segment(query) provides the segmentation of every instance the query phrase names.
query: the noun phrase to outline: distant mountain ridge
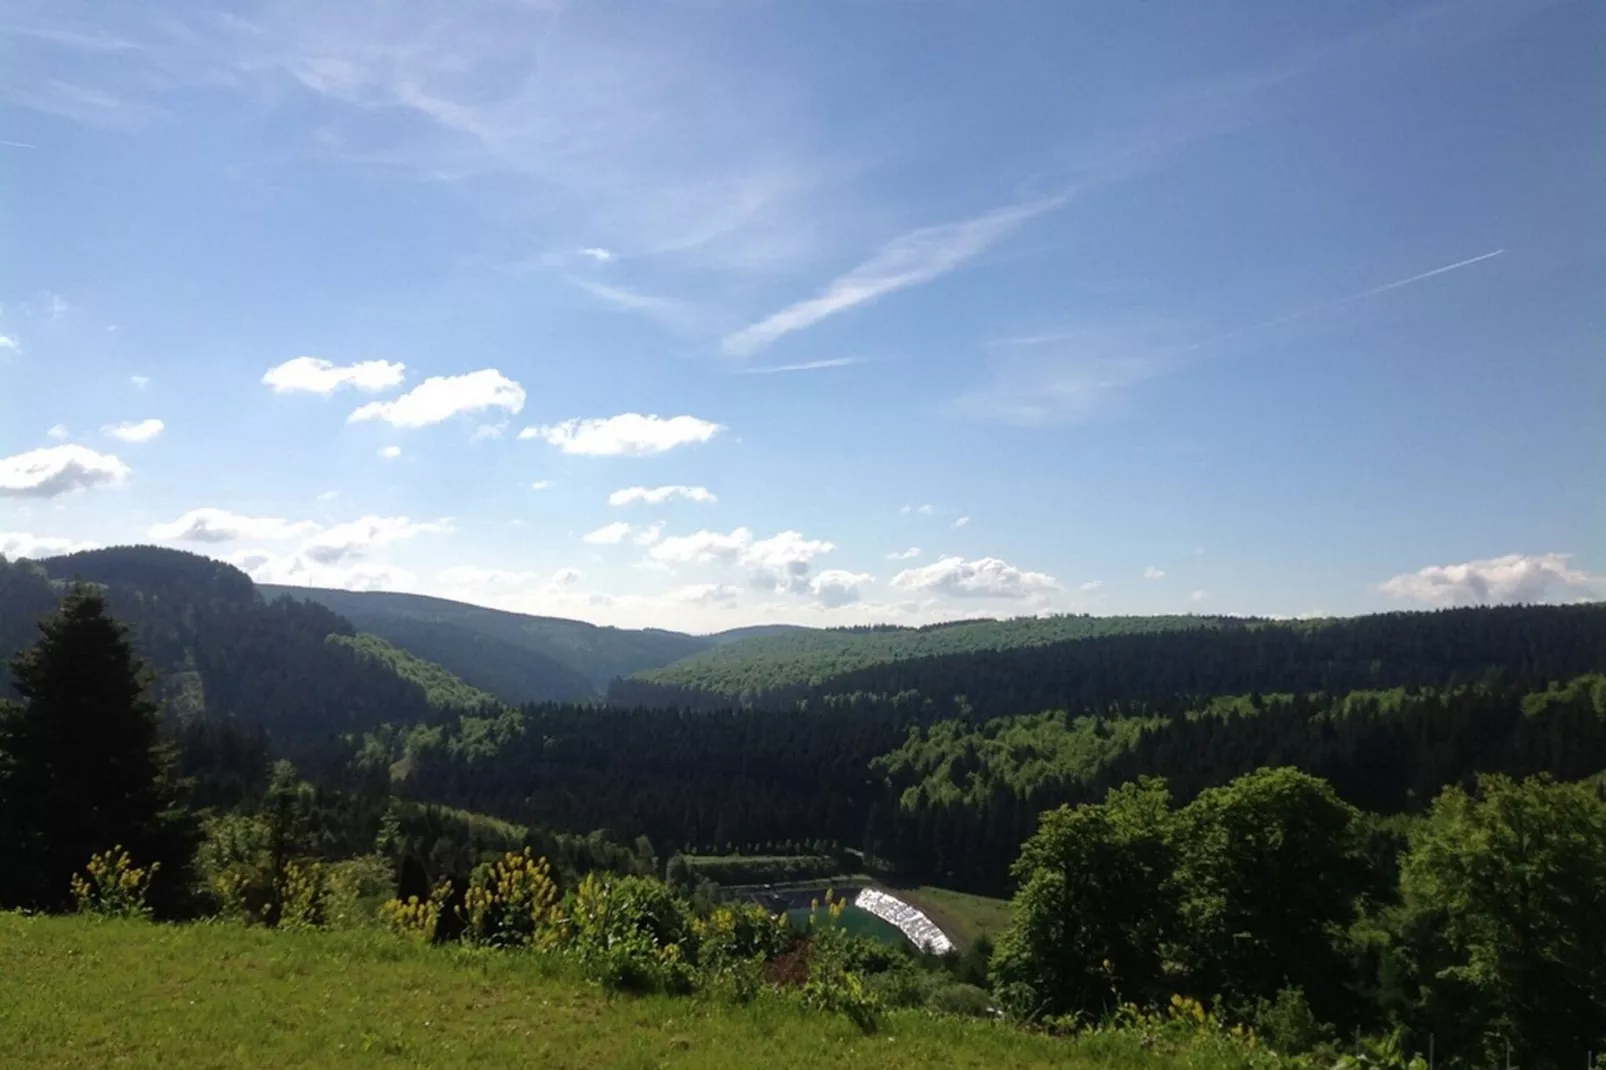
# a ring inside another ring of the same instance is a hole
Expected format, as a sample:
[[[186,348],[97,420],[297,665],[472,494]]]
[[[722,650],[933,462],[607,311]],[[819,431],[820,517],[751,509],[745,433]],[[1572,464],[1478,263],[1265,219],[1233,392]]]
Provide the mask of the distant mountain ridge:
[[[582,701],[602,696],[611,680],[668,664],[714,646],[717,639],[658,629],[624,629],[567,619],[520,614],[428,596],[391,592],[355,592],[262,584],[263,597],[311,601],[345,617],[359,629],[443,667],[469,683],[514,704],[530,701]]]
[[[81,552],[39,561],[0,562],[0,654],[7,657],[36,639],[38,621],[54,609],[70,583],[81,582],[101,587],[111,613],[130,627],[136,652],[153,669],[155,696],[173,717],[230,719],[270,728],[277,741],[287,746],[312,745],[384,722],[413,723],[431,720],[436,712],[424,685],[410,677],[430,676],[441,694],[460,686],[435,667],[376,656],[372,643],[364,650],[351,623],[321,605],[288,601],[266,602],[243,571],[203,556],[148,545]]]

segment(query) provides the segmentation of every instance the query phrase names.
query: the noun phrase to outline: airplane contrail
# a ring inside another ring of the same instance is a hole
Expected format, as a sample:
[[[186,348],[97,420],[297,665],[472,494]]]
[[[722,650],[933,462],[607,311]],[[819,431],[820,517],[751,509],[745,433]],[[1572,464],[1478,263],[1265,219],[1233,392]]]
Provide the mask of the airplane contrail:
[[[9,140],[0,140],[0,145],[17,148],[34,149],[38,147],[35,144]]]
[[[1255,323],[1201,340],[1184,348],[1182,352],[1189,352],[1213,344],[1267,328],[1294,321],[1466,267],[1500,256],[1506,251],[1500,249],[1493,251],[1329,301],[1286,315]]]

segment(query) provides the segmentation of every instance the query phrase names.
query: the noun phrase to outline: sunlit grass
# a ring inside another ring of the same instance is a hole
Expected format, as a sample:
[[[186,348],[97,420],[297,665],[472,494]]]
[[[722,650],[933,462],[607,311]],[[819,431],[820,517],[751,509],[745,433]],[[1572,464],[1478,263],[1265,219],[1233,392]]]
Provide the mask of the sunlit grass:
[[[1130,1051],[1023,1033],[1000,1023],[943,1019],[912,1011],[889,1015],[882,1030],[867,1037],[845,1020],[770,997],[739,1007],[710,999],[610,996],[535,955],[418,947],[377,932],[287,933],[217,924],[161,926],[135,921],[0,916],[0,1065],[32,1068],[127,1067],[275,1067],[378,1066],[455,1068],[710,1067],[1172,1067],[1186,1064]]]

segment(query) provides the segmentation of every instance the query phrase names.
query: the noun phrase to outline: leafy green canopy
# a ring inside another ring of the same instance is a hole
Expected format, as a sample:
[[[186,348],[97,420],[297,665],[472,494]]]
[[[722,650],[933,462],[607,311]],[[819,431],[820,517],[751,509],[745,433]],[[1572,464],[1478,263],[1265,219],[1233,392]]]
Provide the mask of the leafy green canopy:
[[[1606,796],[1589,786],[1557,784],[1544,777],[1518,782],[1502,776],[1480,777],[1474,794],[1450,787],[1435,802],[1426,820],[1415,828],[1402,867],[1403,907],[1415,980],[1421,986],[1425,1024],[1456,1047],[1479,1052],[1492,1065],[1508,1040],[1542,1066],[1579,1065],[1577,1051],[1606,1049]]]

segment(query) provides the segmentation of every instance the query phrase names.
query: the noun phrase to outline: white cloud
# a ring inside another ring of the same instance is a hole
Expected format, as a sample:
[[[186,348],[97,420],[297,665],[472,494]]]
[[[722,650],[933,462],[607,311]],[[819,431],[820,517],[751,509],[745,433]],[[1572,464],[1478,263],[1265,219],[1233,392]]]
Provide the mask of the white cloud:
[[[531,483],[531,489],[537,491],[543,491],[549,489],[553,486],[553,482],[549,480],[539,480]]]
[[[0,496],[48,498],[95,486],[120,484],[131,474],[131,469],[114,455],[100,453],[79,445],[61,445],[38,449],[0,459]]]
[[[614,545],[623,541],[630,533],[632,529],[630,524],[623,522],[613,522],[582,536],[582,542],[598,545]]]
[[[98,543],[16,532],[0,532],[0,558],[14,560],[20,558],[40,558],[98,548]]]
[[[861,587],[874,582],[875,577],[867,573],[857,573],[838,569],[824,570],[810,582],[809,589],[825,606],[834,608],[860,601],[862,597]]]
[[[953,555],[926,566],[907,570],[894,576],[891,582],[893,586],[904,590],[928,592],[958,597],[1021,599],[1043,596],[1061,589],[1060,583],[1047,574],[1020,570],[997,558],[982,558],[968,561]]]
[[[128,443],[137,444],[147,442],[161,434],[165,427],[163,420],[151,418],[136,422],[127,422],[116,425],[109,425],[102,427],[102,433]]]
[[[402,448],[398,445],[388,445],[376,451],[380,457],[384,459],[394,459],[399,458],[402,454]]]
[[[645,546],[655,544],[660,538],[665,525],[660,522],[645,526],[637,531],[632,540],[637,544]]]
[[[754,588],[795,592],[809,590],[808,573],[814,558],[833,551],[836,545],[828,541],[807,539],[799,532],[788,530],[762,540],[756,540],[750,528],[740,527],[728,533],[704,530],[691,535],[666,538],[650,549],[651,559],[662,564],[689,564],[716,562],[748,569],[750,585]]]
[[[797,591],[807,586],[807,574],[814,558],[833,551],[836,547],[830,541],[805,539],[799,532],[787,530],[767,539],[754,542],[744,550],[740,561],[751,570],[751,582],[755,587]]]
[[[340,493],[336,490],[331,489],[320,493],[316,496],[316,500],[320,502],[326,502],[331,501],[337,498]]]
[[[693,502],[710,504],[718,502],[717,496],[702,486],[670,485],[651,488],[639,486],[617,490],[609,495],[608,504],[615,506],[622,506],[637,502],[656,505],[677,497]]]
[[[269,369],[260,380],[278,393],[302,392],[329,395],[345,385],[367,392],[375,392],[400,385],[405,377],[405,364],[376,360],[341,366],[330,361],[309,356],[299,356]]]
[[[1164,578],[1167,575],[1165,571],[1153,565],[1145,566],[1143,573],[1143,578],[1147,580],[1154,581]]]
[[[589,247],[578,250],[578,254],[598,263],[606,263],[614,260],[614,255],[610,250],[600,247]]]
[[[1090,580],[1079,585],[1079,590],[1091,593],[1099,590],[1103,588],[1104,584],[1102,580]]]
[[[752,530],[741,526],[728,534],[705,530],[689,535],[666,538],[651,550],[652,559],[665,563],[704,563],[714,561],[734,563],[753,542]]]
[[[0,349],[4,349],[16,352],[20,352],[20,343],[13,337],[5,335],[0,335]]]
[[[452,529],[450,521],[414,522],[406,517],[365,516],[357,520],[331,527],[310,540],[301,552],[315,563],[327,565],[349,558],[362,556],[376,548],[425,533],[449,533]]]
[[[865,262],[829,283],[821,292],[725,337],[722,348],[731,355],[747,356],[785,335],[810,326],[822,319],[893,292],[931,280],[959,266],[1028,219],[1062,203],[1062,199],[1046,199],[1006,207],[966,221],[923,228],[895,238]]]
[[[962,528],[968,525],[970,521],[970,516],[960,516],[953,522],[952,527],[957,529]]]
[[[1379,585],[1380,592],[1394,597],[1438,605],[1529,603],[1546,601],[1558,596],[1584,599],[1606,595],[1606,576],[1592,575],[1571,567],[1569,554],[1551,553],[1535,555],[1515,554],[1451,565],[1425,567],[1415,572],[1398,575]]]
[[[133,387],[138,390],[143,390],[149,385],[151,381],[149,377],[144,375],[135,374],[130,377],[130,382]],[[114,330],[115,328],[109,328],[107,330]]]
[[[921,555],[922,551],[920,547],[912,547],[900,552],[893,552],[886,555],[887,559],[895,561],[916,559]]]
[[[934,507],[930,504],[922,504],[917,506],[909,504],[905,504],[900,509],[900,513],[906,515],[917,513],[923,515],[932,515],[934,511]]]
[[[665,597],[671,601],[705,605],[732,606],[738,602],[742,593],[742,589],[733,585],[718,583],[683,585],[668,592]]]
[[[243,570],[257,583],[362,591],[409,590],[417,588],[417,577],[410,571],[381,563],[360,561],[346,566],[335,566],[316,560],[305,554],[279,555],[258,549],[229,555],[226,560]]]
[[[47,437],[53,440],[60,441],[64,440],[70,437],[70,432],[66,425],[58,423],[49,428],[46,432]]]
[[[559,447],[564,453],[586,455],[644,455],[660,453],[684,445],[707,442],[723,429],[722,425],[687,415],[666,418],[636,413],[626,413],[608,418],[573,419],[554,425],[525,428],[518,437],[522,439],[539,438]]]
[[[160,541],[183,541],[213,543],[245,539],[285,539],[309,535],[319,530],[320,525],[310,521],[294,521],[272,517],[247,517],[216,508],[204,507],[189,511],[172,522],[153,525],[149,530],[148,537]]]
[[[438,573],[438,579],[454,587],[467,588],[486,588],[498,590],[543,591],[557,591],[575,587],[583,576],[582,572],[574,568],[562,568],[550,574],[537,572],[481,568],[474,566],[453,566]]]
[[[487,440],[493,440],[502,438],[508,426],[506,422],[496,423],[497,424],[483,423],[478,425],[470,436],[470,440],[475,442]]]
[[[1194,590],[1190,595],[1190,599],[1195,603],[1202,603],[1208,599],[1208,593],[1204,590]]]
[[[383,420],[398,428],[418,428],[442,422],[454,416],[496,407],[515,414],[523,409],[526,395],[522,386],[494,369],[484,369],[458,376],[431,377],[392,401],[367,403],[352,412],[347,422],[359,422],[374,419]]]

